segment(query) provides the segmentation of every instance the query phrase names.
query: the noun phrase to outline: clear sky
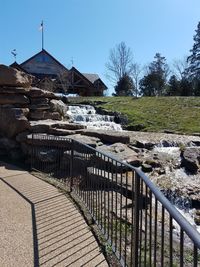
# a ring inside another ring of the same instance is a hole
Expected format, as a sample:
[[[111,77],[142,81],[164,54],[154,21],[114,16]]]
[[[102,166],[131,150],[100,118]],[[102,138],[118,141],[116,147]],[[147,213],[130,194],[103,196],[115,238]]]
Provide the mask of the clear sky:
[[[108,59],[110,49],[123,40],[132,51],[135,61],[143,65],[151,62],[156,52],[162,53],[170,64],[175,59],[180,59],[188,55],[193,43],[193,36],[200,20],[200,0],[0,0],[0,63],[8,65],[14,61],[11,52],[14,48],[18,51],[17,62],[21,63],[33,55],[41,50],[41,34],[39,27],[42,20],[44,20],[44,37],[45,41],[44,48],[67,67],[71,67],[71,60],[73,57],[74,65],[80,72],[97,73],[110,88],[110,85],[105,76],[106,71],[105,64]]]

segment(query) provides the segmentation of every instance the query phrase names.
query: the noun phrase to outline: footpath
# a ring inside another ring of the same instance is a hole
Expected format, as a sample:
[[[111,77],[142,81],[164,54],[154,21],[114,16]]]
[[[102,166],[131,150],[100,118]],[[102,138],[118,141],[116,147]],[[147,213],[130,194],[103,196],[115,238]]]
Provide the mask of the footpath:
[[[0,266],[3,267],[44,267],[68,267],[66,266],[78,267],[82,266],[91,267],[97,266],[102,267],[107,267],[108,265],[93,235],[81,214],[71,200],[53,186],[35,177],[29,173],[14,166],[0,162]]]

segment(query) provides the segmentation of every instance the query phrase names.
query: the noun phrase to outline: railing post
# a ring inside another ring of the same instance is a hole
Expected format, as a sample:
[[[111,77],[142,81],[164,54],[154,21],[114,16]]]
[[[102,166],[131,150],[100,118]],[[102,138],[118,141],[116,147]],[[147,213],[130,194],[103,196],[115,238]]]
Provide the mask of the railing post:
[[[141,202],[140,191],[140,177],[136,172],[135,174],[135,180],[134,197],[134,225],[133,242],[133,256],[134,258],[132,259],[133,263],[133,267],[137,267],[138,265],[138,259],[139,241],[139,231],[140,233],[139,226],[139,210],[141,205],[140,200]]]
[[[73,139],[69,140],[71,141],[71,150],[70,165],[70,192],[72,192],[73,184],[73,170],[74,156],[74,141]]]

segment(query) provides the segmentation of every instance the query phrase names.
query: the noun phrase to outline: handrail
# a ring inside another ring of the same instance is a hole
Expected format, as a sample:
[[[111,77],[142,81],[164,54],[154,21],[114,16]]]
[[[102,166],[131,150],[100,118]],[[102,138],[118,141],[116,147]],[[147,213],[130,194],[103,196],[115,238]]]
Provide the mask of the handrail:
[[[123,161],[123,165],[135,171],[143,180],[148,186],[160,202],[167,210],[181,227],[186,233],[193,241],[198,248],[200,249],[200,233],[194,229],[194,228],[184,217],[170,202],[164,195],[146,175],[139,169]],[[72,141],[89,148],[89,149],[94,151],[96,152],[100,152],[101,154],[114,160],[120,164],[122,163],[120,160],[111,155],[99,150],[92,147],[86,144],[84,144],[76,140],[71,139]]]
[[[168,232],[166,238],[169,245],[169,250],[170,266],[173,266],[173,252],[177,256],[180,251],[180,261],[183,262],[184,258],[183,256],[186,249],[184,246],[189,238],[194,245],[193,252],[193,258],[194,266],[197,267],[200,260],[199,256],[200,244],[200,234],[170,202],[153,182],[139,169],[125,162],[120,161],[117,157],[70,138],[52,136],[36,134],[32,134],[32,139],[48,141],[41,147],[42,142],[34,142],[32,149],[33,163],[38,164],[39,169],[43,169],[52,172],[52,167],[50,163],[45,166],[47,158],[44,158],[44,164],[40,161],[45,152],[48,158],[48,149],[51,156],[55,151],[56,159],[54,173],[58,173],[59,169],[64,170],[64,181],[69,178],[68,182],[69,186],[88,209],[100,229],[106,237],[119,260],[123,266],[143,266],[141,263],[144,259],[144,267],[146,265],[147,257],[156,264],[157,239],[161,247],[161,266],[164,266],[164,255],[165,239],[164,234]],[[176,232],[173,232],[173,220],[175,220],[181,229]],[[127,244],[131,237],[130,253],[128,257],[126,252]],[[178,246],[180,250],[173,251],[173,244]],[[169,224],[165,225],[165,211]],[[128,203],[132,202],[132,208],[128,210]],[[143,245],[145,250],[144,257],[142,255]],[[112,216],[114,211],[116,217]],[[148,242],[149,250],[146,247]],[[49,142],[50,140],[59,142]],[[132,228],[128,230],[128,225]],[[186,240],[183,235],[187,236]],[[116,235],[115,239],[112,235]],[[124,208],[122,212],[122,205]]]

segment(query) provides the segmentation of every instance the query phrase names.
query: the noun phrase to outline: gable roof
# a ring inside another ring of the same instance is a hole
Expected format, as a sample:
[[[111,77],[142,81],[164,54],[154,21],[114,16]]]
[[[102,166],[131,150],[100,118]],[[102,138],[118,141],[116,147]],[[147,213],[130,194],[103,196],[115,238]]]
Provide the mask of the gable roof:
[[[70,71],[74,71],[75,72],[85,80],[91,85],[93,86],[93,83],[85,76],[81,73],[74,67],[73,66],[70,70]]]
[[[86,73],[82,73],[87,79],[91,81],[92,84],[93,82],[93,84],[98,81],[100,81],[103,85],[106,89],[107,87],[104,83],[100,78],[98,75],[99,74],[92,74]]]
[[[19,64],[15,61],[16,62],[14,62],[9,66],[11,67],[24,72],[28,74],[28,72]]]
[[[97,74],[96,74],[82,73],[82,75],[86,77],[91,83],[93,83],[100,78],[99,77]]]
[[[20,64],[23,68],[23,65],[30,61],[37,56],[41,54],[45,54],[49,56],[54,61],[63,68],[68,71],[68,69],[56,59],[49,53],[44,49],[42,49],[42,50],[31,57],[22,63]]]

